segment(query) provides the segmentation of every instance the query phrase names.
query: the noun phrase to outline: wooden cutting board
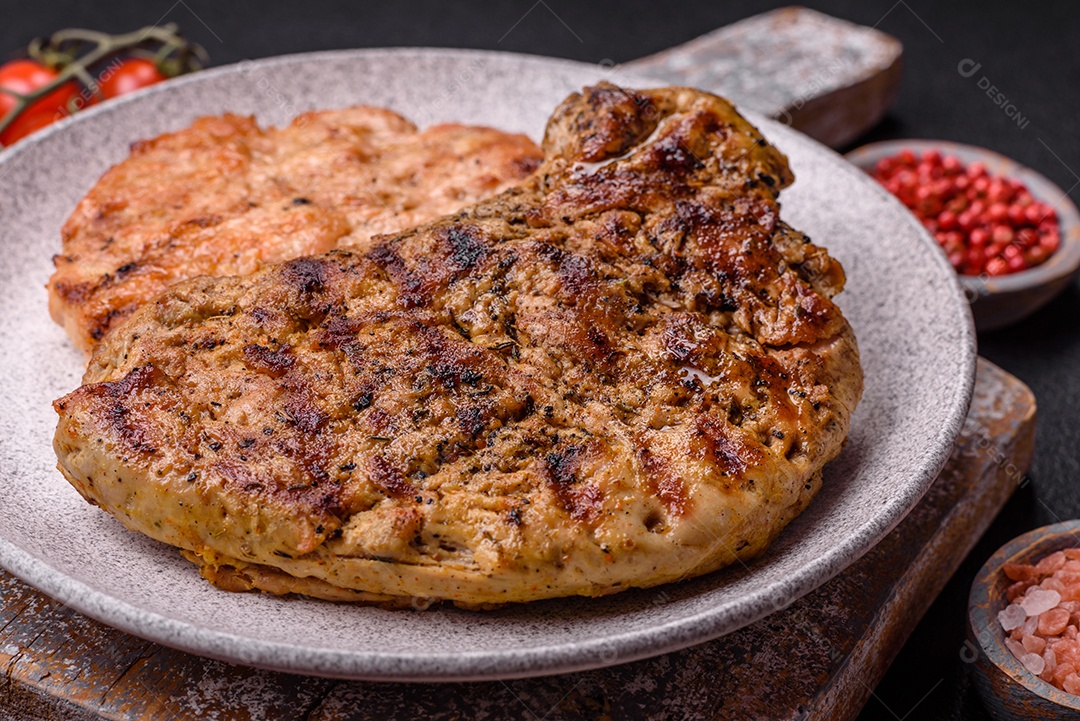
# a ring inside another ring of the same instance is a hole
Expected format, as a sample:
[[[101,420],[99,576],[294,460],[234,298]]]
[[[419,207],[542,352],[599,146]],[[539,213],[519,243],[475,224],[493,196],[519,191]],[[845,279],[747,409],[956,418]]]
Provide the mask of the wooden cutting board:
[[[626,64],[627,69],[651,75],[664,82],[706,89],[733,100],[740,108],[753,110],[789,125],[833,148],[845,147],[879,122],[896,99],[902,72],[902,46],[898,40],[876,29],[861,26],[801,7],[788,7],[758,15],[716,30],[680,46]]]
[[[1035,401],[1021,381],[980,360],[975,398],[965,428],[944,471],[918,507],[878,546],[836,579],[794,604],[741,631],[691,649],[612,668],[576,674],[505,682],[425,685],[334,681],[270,672],[208,660],[150,643],[94,622],[0,571],[0,719],[270,719],[324,721],[403,718],[458,718],[527,719],[598,718],[853,719],[923,613],[1012,492],[1030,462],[1033,449]],[[659,81],[700,86],[728,96],[740,105],[779,119],[834,147],[849,143],[879,121],[895,98],[901,67],[901,45],[888,35],[799,8],[787,8],[744,20],[669,51],[627,64],[627,69],[653,74]]]

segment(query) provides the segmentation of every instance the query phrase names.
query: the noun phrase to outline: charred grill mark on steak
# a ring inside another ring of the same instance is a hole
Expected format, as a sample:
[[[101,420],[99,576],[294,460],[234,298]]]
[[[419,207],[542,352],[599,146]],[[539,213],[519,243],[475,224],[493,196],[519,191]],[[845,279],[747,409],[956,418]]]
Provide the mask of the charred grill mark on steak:
[[[702,442],[701,449],[704,457],[719,468],[724,476],[740,476],[750,467],[761,461],[763,457],[760,451],[753,445],[739,436],[737,430],[724,421],[710,414],[704,414],[699,416],[695,422],[695,429]]]
[[[163,396],[170,396],[167,377],[151,363],[133,368],[119,380],[83,386],[70,395],[55,402],[54,406],[58,412],[64,412],[71,403],[89,403],[99,409],[108,429],[127,451],[137,454],[153,454],[157,452],[157,442],[152,413],[147,413],[148,407],[161,403]],[[143,400],[142,396],[148,393],[156,398],[152,401]]]
[[[450,261],[447,265],[447,269],[454,274],[466,272],[474,268],[479,260],[485,256],[489,250],[483,239],[482,231],[474,225],[463,224],[459,226],[451,226],[441,231],[438,236],[450,247]]]
[[[327,281],[327,262],[321,259],[311,258],[299,258],[282,263],[281,276],[284,281],[298,290],[301,294],[308,295],[321,292]]]
[[[647,448],[639,448],[637,453],[639,461],[648,479],[651,491],[661,500],[669,517],[678,518],[686,513],[688,506],[688,500],[686,486],[682,478],[673,470],[669,461],[662,455]]]
[[[430,302],[431,298],[423,278],[407,267],[404,260],[400,257],[389,242],[384,242],[372,248],[367,257],[386,272],[398,287],[399,304],[404,308],[426,307]]]
[[[586,446],[570,444],[556,449],[546,455],[542,462],[546,479],[561,505],[574,520],[583,521],[594,520],[603,500],[600,490],[589,478],[578,478],[587,453]]]
[[[291,353],[291,347],[286,345],[275,350],[256,344],[248,344],[243,347],[243,355],[248,364],[267,373],[273,377],[280,378],[295,365],[295,359]]]
[[[381,455],[373,455],[369,461],[368,468],[371,478],[384,492],[393,497],[407,497],[413,495],[415,490],[405,477],[401,470]]]

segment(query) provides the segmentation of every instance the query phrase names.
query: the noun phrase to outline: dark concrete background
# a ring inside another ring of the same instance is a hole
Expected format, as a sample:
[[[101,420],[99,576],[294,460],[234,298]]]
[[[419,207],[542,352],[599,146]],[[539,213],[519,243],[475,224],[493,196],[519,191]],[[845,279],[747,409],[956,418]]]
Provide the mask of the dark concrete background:
[[[0,57],[16,52],[33,37],[71,26],[119,32],[171,20],[208,49],[214,64],[303,51],[377,46],[426,46],[482,48],[556,56],[591,62],[626,61],[676,45],[717,27],[788,3],[757,0],[719,2],[524,0],[500,3],[423,1],[371,3],[324,0],[297,2],[213,2],[209,0],[114,0],[106,4],[72,0],[33,3],[0,1]],[[1066,0],[1035,3],[915,0],[854,2],[806,0],[804,5],[891,33],[905,46],[905,77],[899,99],[891,115],[862,141],[904,136],[949,139],[992,148],[1040,171],[1077,197],[1080,190],[1080,133],[1076,133],[1076,90],[1080,85],[1080,56],[1074,43],[1080,35],[1080,4]],[[1038,397],[1040,418],[1037,460],[1031,476],[936,602],[869,702],[860,719],[988,719],[976,698],[961,656],[967,589],[979,565],[998,546],[1024,530],[1080,515],[1080,432],[1077,427],[1080,389],[1080,287],[1075,283],[1061,298],[1019,327],[979,337],[981,353],[1027,382]],[[998,87],[1028,121],[1023,129],[977,87],[981,75]],[[982,64],[977,75],[964,78],[956,68],[964,58]]]

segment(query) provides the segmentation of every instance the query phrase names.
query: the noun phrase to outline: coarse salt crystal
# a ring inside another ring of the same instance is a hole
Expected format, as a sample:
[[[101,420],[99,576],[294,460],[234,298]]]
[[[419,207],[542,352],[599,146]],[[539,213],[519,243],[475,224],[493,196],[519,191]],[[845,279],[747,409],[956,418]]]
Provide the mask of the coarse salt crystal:
[[[1035,566],[1036,571],[1041,575],[1049,575],[1063,566],[1067,560],[1064,551],[1058,551],[1048,555],[1039,561]]]
[[[1029,616],[1020,627],[1021,636],[1034,634],[1037,629],[1039,616]]]
[[[1058,607],[1049,610],[1039,616],[1038,629],[1038,633],[1045,637],[1057,636],[1062,633],[1068,624],[1070,617],[1070,612],[1063,608]]]
[[[1036,635],[1027,635],[1022,637],[1021,642],[1027,652],[1041,654],[1046,646],[1046,640],[1040,636]]]
[[[1027,653],[1026,650],[1020,642],[1010,638],[1006,638],[1005,643],[1007,647],[1018,659]]]
[[[1062,594],[1065,590],[1065,585],[1058,579],[1051,576],[1043,580],[1040,584],[1040,588],[1047,590],[1052,590]]]
[[[1060,689],[1063,679],[1067,676],[1075,672],[1075,666],[1067,662],[1066,662],[1058,665],[1053,674],[1054,682]]]
[[[1024,597],[1020,602],[1029,617],[1036,616],[1057,606],[1061,601],[1061,596],[1057,591],[1038,588],[1033,588]]]
[[[1038,675],[1042,673],[1045,667],[1045,663],[1043,658],[1040,654],[1032,653],[1026,653],[1020,657],[1020,661],[1028,671],[1035,675]]]
[[[1015,602],[1016,599],[1024,594],[1031,585],[1031,582],[1025,581],[1017,581],[1009,586],[1006,591],[1006,599],[1011,603]]]
[[[1003,629],[1007,632],[1019,627],[1025,621],[1027,614],[1023,607],[1018,604],[1011,604],[1003,610],[998,613],[998,619]]]
[[[1052,643],[1052,647],[1060,663],[1068,662],[1075,666],[1080,660],[1080,655],[1076,640],[1065,639]]]
[[[1057,666],[1056,654],[1048,644],[1043,652],[1043,656],[1046,667],[1052,671]]]
[[[1009,563],[1005,563],[1003,567],[1004,572],[1008,578],[1014,581],[1033,581],[1037,579],[1038,574],[1034,566],[1025,564]]]

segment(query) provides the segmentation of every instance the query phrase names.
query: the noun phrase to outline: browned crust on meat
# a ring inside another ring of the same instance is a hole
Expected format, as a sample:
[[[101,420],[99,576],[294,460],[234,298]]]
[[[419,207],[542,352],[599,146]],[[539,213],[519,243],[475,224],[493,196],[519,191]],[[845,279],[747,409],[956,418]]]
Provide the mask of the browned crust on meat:
[[[387,109],[363,107],[304,113],[285,128],[260,128],[251,117],[231,115],[199,118],[190,128],[133,144],[130,157],[107,171],[77,207],[62,229],[63,249],[54,259],[56,270],[48,284],[51,314],[81,349],[88,351],[112,328],[171,284],[200,275],[223,276],[249,274],[263,265],[343,247],[364,248],[374,235],[410,228],[491,196],[530,174],[541,161],[541,151],[526,137],[481,127],[442,124],[420,132],[408,121]]]
[[[545,136],[546,161],[531,179],[494,199],[411,231],[379,239],[370,250],[291,260],[244,278],[201,278],[170,288],[97,348],[82,387],[56,402],[58,466],[74,486],[130,527],[192,552],[208,578],[229,588],[248,587],[381,602],[403,599],[444,600],[471,607],[576,594],[594,596],[696,576],[761,552],[818,491],[821,467],[839,452],[863,386],[854,334],[831,298],[843,288],[843,270],[825,251],[779,220],[778,192],[793,180],[784,158],[721,98],[691,89],[625,90],[606,84],[569,97],[555,112]]]

